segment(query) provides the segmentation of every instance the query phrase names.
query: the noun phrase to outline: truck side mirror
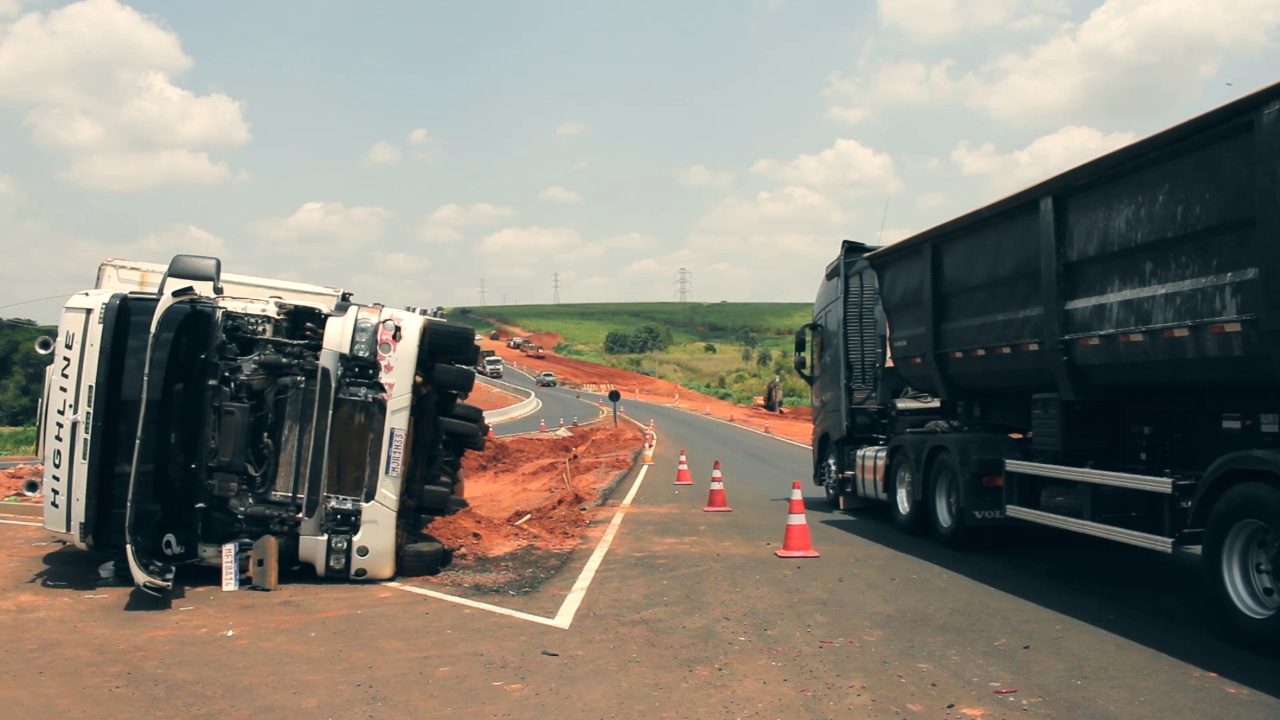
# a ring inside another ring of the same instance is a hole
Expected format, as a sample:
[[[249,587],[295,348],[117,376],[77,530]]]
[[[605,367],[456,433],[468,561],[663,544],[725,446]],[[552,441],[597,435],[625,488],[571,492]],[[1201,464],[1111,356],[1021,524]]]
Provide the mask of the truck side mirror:
[[[821,326],[816,323],[807,323],[796,331],[793,361],[793,366],[798,375],[811,387],[814,383],[815,379],[813,375],[807,372],[809,365],[806,355],[808,345],[807,338],[809,333],[820,330]]]

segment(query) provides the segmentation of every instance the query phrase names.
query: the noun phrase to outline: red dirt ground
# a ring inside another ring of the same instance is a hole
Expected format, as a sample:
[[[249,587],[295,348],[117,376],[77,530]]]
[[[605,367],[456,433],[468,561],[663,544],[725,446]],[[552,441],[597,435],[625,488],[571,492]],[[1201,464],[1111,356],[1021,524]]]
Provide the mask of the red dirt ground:
[[[485,452],[464,455],[465,496],[472,506],[456,514],[432,521],[426,530],[454,551],[455,558],[488,557],[505,554],[530,545],[564,552],[576,546],[600,501],[600,493],[631,467],[644,439],[637,427],[614,427],[602,424],[581,426],[564,436],[555,434],[489,439]]]
[[[515,404],[525,399],[515,395],[477,381],[473,389],[468,396],[465,402],[476,406],[484,410],[494,410]]]
[[[27,465],[21,465],[11,468],[0,470],[0,502],[11,502],[36,503],[42,502],[40,497],[28,497],[22,494],[21,488],[23,481],[29,478],[41,478],[43,474],[43,466],[40,462]]]

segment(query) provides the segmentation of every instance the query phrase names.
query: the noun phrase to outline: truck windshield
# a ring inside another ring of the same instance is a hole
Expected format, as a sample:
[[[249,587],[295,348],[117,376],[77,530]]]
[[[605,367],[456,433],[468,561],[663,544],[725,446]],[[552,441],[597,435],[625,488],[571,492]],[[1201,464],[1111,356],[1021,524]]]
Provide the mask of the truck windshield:
[[[121,549],[124,544],[124,521],[128,486],[140,407],[148,337],[157,298],[117,294],[105,304],[101,323],[102,331],[97,366],[86,402],[84,424],[89,430],[89,448],[84,537],[99,549]]]

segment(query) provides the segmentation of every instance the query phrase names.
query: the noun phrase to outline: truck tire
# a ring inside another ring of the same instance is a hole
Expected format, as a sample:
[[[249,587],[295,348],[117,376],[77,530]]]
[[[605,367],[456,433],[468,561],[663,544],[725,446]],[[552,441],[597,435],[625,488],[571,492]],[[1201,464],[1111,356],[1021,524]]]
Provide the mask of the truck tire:
[[[433,319],[427,323],[427,351],[436,362],[451,363],[467,366],[471,366],[476,364],[480,349],[474,340],[474,328],[442,320]]]
[[[838,486],[839,466],[839,460],[836,452],[830,443],[824,449],[822,461],[815,467],[814,482],[823,487],[827,505],[834,510],[839,510],[839,499],[840,491]]]
[[[435,574],[440,571],[445,562],[446,554],[443,544],[436,541],[409,544],[405,546],[401,553],[397,570],[400,575],[406,577],[418,577]]]
[[[1232,634],[1243,643],[1255,646],[1272,647],[1280,640],[1280,584],[1275,569],[1280,561],[1280,490],[1268,484],[1249,482],[1232,488],[1215,503],[1209,515],[1203,549],[1203,558],[1211,587],[1220,608],[1220,615]]]
[[[484,419],[484,411],[480,408],[474,405],[463,403],[458,403],[446,414],[450,416],[463,421],[480,425]]]
[[[430,381],[437,391],[444,392],[451,391],[459,393],[468,393],[473,389],[475,381],[475,374],[468,368],[452,365],[437,363],[433,365]]]
[[[908,455],[904,452],[899,452],[891,463],[891,505],[894,522],[904,532],[915,535],[922,534],[926,528],[926,518],[922,503],[915,497],[918,475]]]
[[[973,528],[966,526],[963,509],[960,505],[960,478],[949,453],[944,452],[935,458],[926,492],[934,536],[945,546],[958,549],[967,547],[971,544],[975,534]]]

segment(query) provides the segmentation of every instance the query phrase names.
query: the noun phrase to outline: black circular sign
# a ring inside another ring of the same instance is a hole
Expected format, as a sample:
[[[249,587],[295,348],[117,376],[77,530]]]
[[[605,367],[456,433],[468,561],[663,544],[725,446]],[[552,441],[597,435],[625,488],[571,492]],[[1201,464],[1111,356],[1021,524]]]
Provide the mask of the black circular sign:
[[[621,398],[621,393],[616,389],[611,389],[607,397],[613,403],[617,403]]]

